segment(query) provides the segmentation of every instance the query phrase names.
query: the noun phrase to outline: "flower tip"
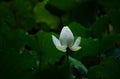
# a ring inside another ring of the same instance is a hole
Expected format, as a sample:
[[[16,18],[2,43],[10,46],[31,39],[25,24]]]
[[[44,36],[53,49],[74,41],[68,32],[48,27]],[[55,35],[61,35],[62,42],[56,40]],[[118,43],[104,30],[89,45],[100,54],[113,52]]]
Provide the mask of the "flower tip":
[[[62,26],[65,27],[69,27],[67,26]]]
[[[69,27],[68,26],[64,26],[63,29],[69,29]]]

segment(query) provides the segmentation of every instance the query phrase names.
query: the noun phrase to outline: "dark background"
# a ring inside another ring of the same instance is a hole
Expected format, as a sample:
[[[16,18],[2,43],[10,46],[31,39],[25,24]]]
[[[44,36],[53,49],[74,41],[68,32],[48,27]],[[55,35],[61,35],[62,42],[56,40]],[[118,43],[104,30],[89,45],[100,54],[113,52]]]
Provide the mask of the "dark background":
[[[77,60],[77,62],[81,61],[88,69],[88,74],[82,73],[82,70],[72,67],[72,75],[76,77],[73,79],[83,79],[84,76],[87,79],[120,79],[120,22],[120,0],[0,0],[0,79],[69,79],[69,74],[68,68],[66,65],[64,57],[65,53],[58,51],[53,44],[51,34],[55,35],[59,37],[59,34],[63,26],[67,25],[72,31],[75,37],[81,36],[81,45],[82,49],[76,52],[74,52],[71,56]],[[80,66],[79,63],[74,64]]]

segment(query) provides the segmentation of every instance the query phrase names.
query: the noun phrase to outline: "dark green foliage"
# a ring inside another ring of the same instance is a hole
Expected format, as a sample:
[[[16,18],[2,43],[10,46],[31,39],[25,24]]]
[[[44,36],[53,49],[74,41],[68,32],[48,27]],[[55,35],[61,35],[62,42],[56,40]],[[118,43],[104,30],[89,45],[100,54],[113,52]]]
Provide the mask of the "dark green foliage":
[[[88,76],[89,79],[102,79],[100,78],[105,79],[119,79],[120,70],[119,72],[120,66],[120,60],[116,59],[112,57],[109,57],[105,59],[98,65],[94,66],[90,68]]]
[[[106,32],[107,32],[108,27],[109,29],[109,20],[107,16],[103,16],[99,18],[94,22],[94,23],[91,28],[91,32],[93,37],[101,37],[101,35],[105,33]]]
[[[118,0],[62,0],[1,0],[0,3],[0,79],[85,79],[83,78],[90,79],[120,79],[119,74],[120,76],[120,18],[120,1]],[[52,40],[52,35],[55,35],[59,40],[59,35],[61,30],[63,26],[68,26],[74,34],[74,40],[79,36],[81,37],[81,41],[80,45],[82,49],[76,52],[72,52],[69,50],[71,58],[71,62],[67,62],[66,53],[57,50]],[[84,71],[84,65],[85,65],[88,70],[88,73]]]

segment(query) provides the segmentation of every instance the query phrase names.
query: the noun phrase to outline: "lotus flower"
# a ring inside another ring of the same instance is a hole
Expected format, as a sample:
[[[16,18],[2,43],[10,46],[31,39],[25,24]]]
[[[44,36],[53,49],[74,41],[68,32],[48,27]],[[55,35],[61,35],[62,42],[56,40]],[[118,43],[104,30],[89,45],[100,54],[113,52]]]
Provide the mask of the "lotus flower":
[[[64,26],[61,31],[59,39],[57,39],[53,34],[52,37],[53,42],[57,49],[63,52],[66,52],[67,51],[67,47],[68,48],[73,51],[77,51],[82,48],[79,46],[81,39],[79,36],[75,41],[74,43],[74,37],[72,32],[69,28],[68,26]]]

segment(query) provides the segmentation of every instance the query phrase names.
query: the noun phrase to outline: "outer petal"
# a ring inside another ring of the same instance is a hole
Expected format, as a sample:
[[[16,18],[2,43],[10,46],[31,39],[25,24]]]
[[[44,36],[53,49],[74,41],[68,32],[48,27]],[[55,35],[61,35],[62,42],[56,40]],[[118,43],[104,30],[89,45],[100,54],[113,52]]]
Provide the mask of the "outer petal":
[[[57,49],[63,52],[66,52],[66,46],[62,46],[59,40],[53,35],[52,34],[52,38],[53,42]]]
[[[72,32],[71,31],[68,26],[64,26],[60,34],[60,38],[59,39],[62,45],[67,45],[68,46],[72,45],[74,41],[74,37]]]
[[[64,52],[66,52],[66,47],[62,46],[57,46],[56,48],[61,51]]]
[[[81,37],[78,37],[72,47],[69,48],[73,51],[77,51],[82,48],[79,46],[79,45],[81,41]]]
[[[81,49],[81,47],[79,46],[77,47],[71,47],[70,49],[73,51],[77,51]]]
[[[77,47],[77,45],[78,47],[81,41],[81,37],[78,37],[75,42],[73,46]]]
[[[55,46],[61,46],[61,44],[59,40],[53,35],[52,34],[52,39]]]

